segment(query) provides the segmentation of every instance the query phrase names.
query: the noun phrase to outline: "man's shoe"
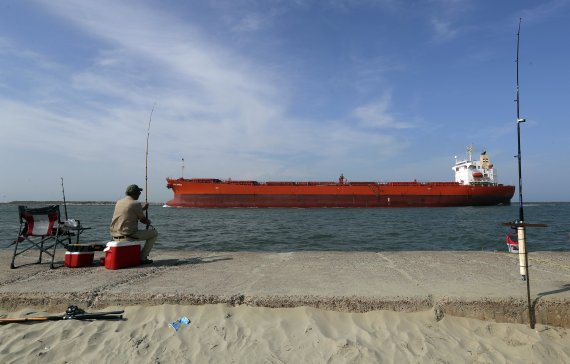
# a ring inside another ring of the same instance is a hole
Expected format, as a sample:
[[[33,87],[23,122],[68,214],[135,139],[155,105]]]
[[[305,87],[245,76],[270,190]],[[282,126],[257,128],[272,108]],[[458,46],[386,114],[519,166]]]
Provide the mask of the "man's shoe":
[[[140,261],[142,262],[140,263],[141,265],[152,264],[153,262],[153,260],[149,259],[145,259]]]

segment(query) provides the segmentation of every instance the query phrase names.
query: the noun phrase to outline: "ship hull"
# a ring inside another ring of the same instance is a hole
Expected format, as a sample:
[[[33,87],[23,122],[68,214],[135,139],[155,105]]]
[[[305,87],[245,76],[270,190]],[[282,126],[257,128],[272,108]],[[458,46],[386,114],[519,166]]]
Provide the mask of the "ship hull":
[[[484,185],[468,186],[450,182],[433,182],[429,183],[405,182],[377,183],[373,182],[339,183],[315,182],[292,182],[258,183],[254,181],[236,181],[167,179],[167,186],[173,190],[174,198],[166,203],[168,206],[179,207],[210,208],[346,208],[367,207],[371,208],[384,207],[435,207],[508,205],[514,193],[514,186],[500,185]]]

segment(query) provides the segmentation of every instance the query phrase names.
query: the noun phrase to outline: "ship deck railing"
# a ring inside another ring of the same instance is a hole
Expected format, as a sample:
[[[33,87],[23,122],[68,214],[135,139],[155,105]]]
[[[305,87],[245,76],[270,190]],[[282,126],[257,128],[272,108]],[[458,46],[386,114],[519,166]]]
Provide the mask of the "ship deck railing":
[[[338,182],[326,181],[316,182],[312,181],[304,182],[277,181],[265,182],[260,182],[252,180],[225,180],[201,178],[194,178],[192,179],[184,179],[184,181],[195,183],[223,184],[240,185],[246,185],[253,186],[257,185],[274,186],[403,186],[455,186],[461,184],[458,182],[420,182],[416,181],[398,182],[375,182],[371,181],[367,182]],[[481,185],[496,186],[501,184],[484,182],[471,182],[471,185]]]

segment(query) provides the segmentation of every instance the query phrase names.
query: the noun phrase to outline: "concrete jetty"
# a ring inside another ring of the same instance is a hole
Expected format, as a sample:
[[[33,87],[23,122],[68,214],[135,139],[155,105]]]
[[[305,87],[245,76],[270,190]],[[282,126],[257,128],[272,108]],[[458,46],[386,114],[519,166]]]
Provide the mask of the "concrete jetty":
[[[504,252],[461,252],[457,251],[435,252],[291,252],[269,253],[247,252],[166,251],[156,250],[151,253],[154,264],[119,270],[109,270],[97,264],[104,252],[96,252],[93,266],[81,268],[63,267],[63,248],[56,258],[60,267],[50,270],[49,263],[31,264],[38,255],[18,257],[16,269],[10,269],[11,250],[0,251],[0,307],[8,311],[31,306],[59,313],[71,304],[92,309],[118,305],[204,304],[215,303],[271,307],[286,307],[307,306],[329,310],[349,312],[365,312],[373,310],[389,310],[407,312],[432,310],[437,319],[448,315],[511,323],[528,323],[526,283],[519,276],[518,255]],[[531,298],[536,323],[570,328],[570,252],[535,252],[529,254]]]

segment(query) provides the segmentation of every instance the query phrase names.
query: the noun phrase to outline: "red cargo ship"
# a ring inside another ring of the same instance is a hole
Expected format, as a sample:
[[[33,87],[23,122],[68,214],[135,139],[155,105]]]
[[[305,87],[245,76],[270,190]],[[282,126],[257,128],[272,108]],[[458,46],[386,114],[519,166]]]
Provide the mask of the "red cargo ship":
[[[474,206],[509,204],[515,190],[515,186],[498,184],[494,168],[485,152],[481,153],[479,162],[471,159],[471,148],[468,147],[468,159],[456,162],[453,168],[456,182],[348,182],[342,174],[337,182],[267,182],[209,179],[204,178],[180,179],[167,178],[167,187],[173,190],[174,198],[166,203],[167,206],[205,208],[236,208],[241,207],[256,208],[282,207],[293,208],[402,207],[429,207]]]

